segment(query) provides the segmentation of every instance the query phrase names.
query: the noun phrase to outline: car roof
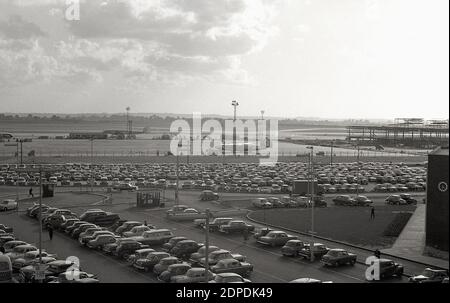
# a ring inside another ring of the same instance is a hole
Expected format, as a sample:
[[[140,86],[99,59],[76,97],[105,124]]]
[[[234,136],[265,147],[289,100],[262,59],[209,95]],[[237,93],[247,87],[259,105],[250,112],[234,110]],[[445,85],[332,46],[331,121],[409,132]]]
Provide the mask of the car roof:
[[[236,273],[219,273],[221,274],[218,274],[216,275],[224,278],[229,277],[242,277],[238,274]]]

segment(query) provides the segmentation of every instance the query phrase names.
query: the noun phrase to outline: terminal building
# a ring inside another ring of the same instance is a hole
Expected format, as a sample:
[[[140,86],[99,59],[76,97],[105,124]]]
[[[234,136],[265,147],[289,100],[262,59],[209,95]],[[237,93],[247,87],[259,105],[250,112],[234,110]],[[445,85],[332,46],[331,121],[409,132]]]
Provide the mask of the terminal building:
[[[449,252],[449,194],[448,190],[449,178],[449,155],[448,144],[447,147],[441,147],[429,154],[428,161],[428,165],[426,209],[426,241],[427,251],[432,254],[433,252],[440,251]]]

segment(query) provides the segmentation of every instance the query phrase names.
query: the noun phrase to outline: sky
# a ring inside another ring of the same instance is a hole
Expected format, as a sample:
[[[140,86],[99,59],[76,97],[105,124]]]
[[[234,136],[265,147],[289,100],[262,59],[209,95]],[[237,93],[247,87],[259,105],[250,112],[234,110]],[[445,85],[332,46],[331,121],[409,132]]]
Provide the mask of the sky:
[[[449,1],[445,0],[110,0],[80,0],[80,20],[69,20],[75,6],[65,0],[0,0],[0,112],[32,113],[123,113],[128,106],[134,113],[193,113],[232,115],[231,100],[238,100],[238,115],[257,116],[264,109],[266,116],[373,119],[380,118],[412,117],[432,119],[448,118],[449,48]]]

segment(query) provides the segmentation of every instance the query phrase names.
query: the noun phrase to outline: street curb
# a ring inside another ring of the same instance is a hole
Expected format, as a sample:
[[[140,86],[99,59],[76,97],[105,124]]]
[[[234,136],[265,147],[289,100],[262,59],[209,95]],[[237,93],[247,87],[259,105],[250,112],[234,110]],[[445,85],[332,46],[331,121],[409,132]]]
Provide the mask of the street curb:
[[[246,218],[250,221],[258,224],[262,224],[270,227],[295,233],[300,234],[306,236],[310,236],[310,234],[303,232],[283,227],[271,224],[268,224],[251,218],[250,216],[253,210],[246,215]],[[368,249],[364,247],[359,246],[341,241],[335,240],[328,238],[316,235],[313,236],[318,239],[319,239],[338,244],[347,246],[373,253],[373,250]],[[390,254],[383,253],[384,256],[393,257],[398,259],[403,260],[433,268],[438,269],[448,270],[449,269],[417,261],[402,257]],[[357,263],[366,265],[366,264],[357,260]],[[403,274],[404,276],[408,277],[412,276],[407,274]]]

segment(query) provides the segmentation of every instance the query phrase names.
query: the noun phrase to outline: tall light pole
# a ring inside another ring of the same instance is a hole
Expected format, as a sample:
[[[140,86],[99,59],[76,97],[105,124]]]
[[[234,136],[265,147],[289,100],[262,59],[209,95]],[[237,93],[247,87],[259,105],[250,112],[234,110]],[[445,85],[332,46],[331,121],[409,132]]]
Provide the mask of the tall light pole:
[[[234,123],[233,128],[233,155],[236,156],[236,138],[237,140],[236,131],[236,126]],[[233,122],[236,122],[237,110],[237,106],[238,108],[239,104],[238,102],[234,100],[231,105],[234,107],[234,111]]]
[[[313,157],[314,147],[310,146],[312,147],[308,147],[306,148],[310,149],[309,161],[309,179],[310,191],[311,213],[311,228],[310,235],[311,233],[310,254],[310,259],[313,263],[315,258],[314,253],[314,232],[315,234],[314,227],[314,174],[313,161]]]
[[[91,191],[93,191],[94,180],[93,171],[93,163],[94,165],[93,156],[93,148],[94,138],[93,135],[90,139],[91,147],[91,163],[90,168],[91,180],[90,184],[91,182]]]
[[[127,138],[130,138],[130,126],[129,113],[131,109],[132,108],[128,107],[126,109],[127,114],[126,115],[127,122],[126,120],[127,125],[126,134],[127,134]]]
[[[209,226],[210,214],[210,210],[208,209],[206,209],[205,213],[206,217],[205,228],[205,282],[208,283],[209,281],[209,275],[208,277],[209,271],[209,231],[210,227]]]
[[[175,204],[178,205],[179,205],[179,150],[182,146],[182,142],[183,141],[179,140],[177,148],[176,163],[176,181],[175,198]]]
[[[356,197],[359,197],[360,173],[360,147],[358,143],[357,148],[357,173],[356,184],[357,182],[356,191]]]
[[[332,140],[331,143],[330,159],[330,166],[332,169],[333,165],[333,152],[334,144],[334,140]]]

